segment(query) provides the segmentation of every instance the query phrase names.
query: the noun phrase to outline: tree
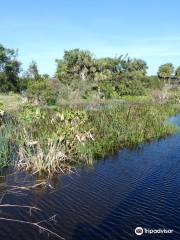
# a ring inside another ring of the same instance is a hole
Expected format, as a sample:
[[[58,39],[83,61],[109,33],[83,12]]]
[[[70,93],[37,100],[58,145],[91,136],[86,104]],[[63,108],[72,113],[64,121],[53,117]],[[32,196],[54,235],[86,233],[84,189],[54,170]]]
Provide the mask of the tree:
[[[64,54],[63,59],[59,60],[56,60],[57,64],[57,68],[56,75],[58,76],[59,80],[65,83],[69,83],[73,80],[76,79],[85,80],[89,80],[92,76],[96,70],[95,65],[95,59],[94,61],[93,56],[90,51],[85,51],[77,49],[74,49],[69,51],[65,51]]]
[[[19,61],[17,61],[17,51],[13,49],[9,49],[0,44],[0,90],[4,92],[9,91],[17,91],[18,89],[18,82],[20,70],[20,65],[21,65]]]
[[[27,71],[23,72],[22,76],[19,79],[19,84],[18,82],[19,90],[20,91],[26,91],[30,82],[35,81],[40,81],[44,79],[48,79],[50,77],[46,74],[45,74],[41,76],[39,73],[38,67],[36,62],[34,61],[32,61],[29,65]]]
[[[28,83],[27,92],[27,96],[30,101],[34,101],[38,103],[43,103],[50,105],[54,105],[56,102],[58,94],[59,88],[59,86],[55,83],[54,82],[47,79],[40,79],[42,80],[37,80],[31,81]]]
[[[130,72],[136,72],[140,73],[145,76],[147,72],[148,67],[146,62],[144,60],[140,59],[134,59],[132,60],[131,60],[129,64],[129,68]]]
[[[27,74],[28,77],[34,79],[35,80],[39,80],[41,77],[39,73],[38,67],[36,62],[34,61],[32,61],[29,66],[26,74]]]
[[[172,63],[167,63],[162,65],[159,67],[158,73],[157,73],[159,78],[166,80],[169,80],[169,82],[174,72],[174,67]]]
[[[106,57],[108,58],[101,58],[96,60],[97,66],[97,71],[100,72],[104,71],[108,71],[112,74],[118,72],[119,72],[120,68],[120,64],[121,64],[120,58],[112,58]]]
[[[180,66],[178,67],[177,68],[175,72],[175,76],[179,78],[180,78]]]

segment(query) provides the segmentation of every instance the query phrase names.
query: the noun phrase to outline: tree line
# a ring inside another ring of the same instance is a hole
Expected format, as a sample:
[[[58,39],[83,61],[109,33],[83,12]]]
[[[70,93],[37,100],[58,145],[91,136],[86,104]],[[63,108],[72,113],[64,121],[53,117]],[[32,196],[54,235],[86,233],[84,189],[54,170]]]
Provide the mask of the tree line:
[[[54,102],[58,96],[67,99],[69,96],[79,98],[117,98],[124,95],[143,95],[147,88],[160,88],[167,81],[173,78],[176,79],[180,78],[180,66],[175,69],[172,63],[167,63],[160,66],[156,76],[148,76],[147,71],[148,67],[146,62],[141,59],[132,59],[128,56],[121,56],[112,58],[108,57],[102,58],[97,58],[89,51],[85,51],[78,49],[69,50],[64,52],[63,59],[56,59],[57,67],[54,79],[50,78],[47,74],[43,75],[39,73],[36,62],[32,62],[24,73],[21,68],[21,64],[18,60],[17,51],[13,49],[6,48],[2,45],[0,45],[0,92],[7,92],[11,91],[16,92],[20,92],[25,91],[31,97],[43,98],[47,101]]]

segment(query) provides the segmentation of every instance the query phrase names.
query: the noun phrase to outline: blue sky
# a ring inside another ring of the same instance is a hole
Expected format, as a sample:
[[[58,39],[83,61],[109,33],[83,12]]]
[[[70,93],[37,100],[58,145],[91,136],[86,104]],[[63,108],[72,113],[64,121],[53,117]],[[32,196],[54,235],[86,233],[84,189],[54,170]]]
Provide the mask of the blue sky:
[[[82,0],[5,0],[7,1],[0,0],[0,6],[1,10],[0,19],[0,42],[7,47],[19,49],[19,59],[23,63],[22,68],[26,69],[31,60],[35,60],[38,64],[41,73],[45,73],[54,74],[56,66],[55,59],[62,57],[64,50],[75,48],[87,49],[92,51],[96,57],[115,56],[128,53],[130,57],[143,58],[149,64],[149,74],[155,74],[159,65],[167,62],[171,62],[176,66],[180,65],[180,1],[178,0]]]

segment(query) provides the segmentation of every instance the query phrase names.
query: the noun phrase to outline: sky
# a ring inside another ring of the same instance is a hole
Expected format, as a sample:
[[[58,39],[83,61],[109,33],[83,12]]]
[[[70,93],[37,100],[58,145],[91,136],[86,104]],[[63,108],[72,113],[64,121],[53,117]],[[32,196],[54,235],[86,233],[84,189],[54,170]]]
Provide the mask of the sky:
[[[92,51],[96,57],[113,57],[128,54],[132,58],[141,58],[145,60],[149,67],[148,74],[156,74],[158,68],[162,63],[172,62],[176,67],[180,65],[180,0],[96,0],[5,0],[0,0],[0,43],[9,48],[14,48],[19,50],[18,58],[22,63],[22,67],[25,71],[32,60],[36,61],[39,67],[40,73],[47,73],[51,75],[55,74],[56,66],[55,59],[59,59],[63,57],[64,50],[69,50],[75,48]]]

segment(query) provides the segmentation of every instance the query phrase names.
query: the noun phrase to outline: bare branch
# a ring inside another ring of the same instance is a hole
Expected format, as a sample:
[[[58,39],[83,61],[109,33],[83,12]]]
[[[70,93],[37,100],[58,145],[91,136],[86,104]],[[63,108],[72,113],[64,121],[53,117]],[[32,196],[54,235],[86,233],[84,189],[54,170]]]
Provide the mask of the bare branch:
[[[66,240],[64,239],[66,238],[64,238],[52,231],[46,228],[41,226],[37,223],[30,222],[21,220],[6,218],[0,217],[0,220],[5,221],[14,222],[22,224],[25,224],[37,227],[40,231],[42,231],[47,232],[47,233],[52,235],[60,239]]]

